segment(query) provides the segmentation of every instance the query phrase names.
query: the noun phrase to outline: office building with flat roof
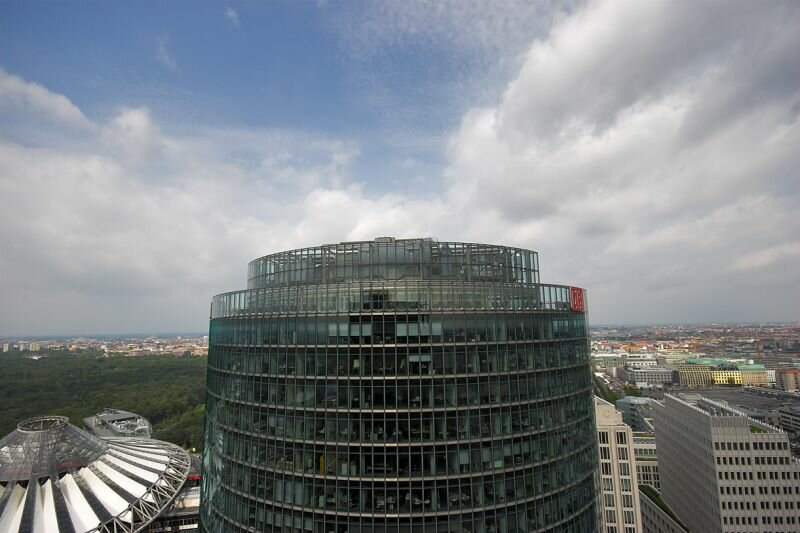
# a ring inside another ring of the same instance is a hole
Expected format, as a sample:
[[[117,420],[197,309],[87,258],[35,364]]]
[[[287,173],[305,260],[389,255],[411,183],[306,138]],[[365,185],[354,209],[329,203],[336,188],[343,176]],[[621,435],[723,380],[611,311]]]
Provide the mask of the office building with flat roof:
[[[510,247],[419,239],[380,238],[373,241],[341,243],[272,254],[250,262],[248,289],[215,296],[211,306],[205,437],[200,520],[207,531],[272,531],[358,533],[596,531],[598,524],[595,483],[597,456],[584,289],[540,283],[537,253]]]
[[[599,460],[600,486],[601,491],[599,497],[604,533],[641,533],[640,506],[635,457],[633,443],[633,434],[630,427],[623,422],[622,415],[615,409],[614,405],[595,396],[595,411],[597,426]]]
[[[646,388],[670,386],[678,380],[677,372],[672,369],[655,366],[640,368],[630,368],[626,369],[626,376],[628,383],[632,384],[636,387],[641,388]]]
[[[664,403],[656,406],[654,415],[662,497],[680,519],[691,531],[737,533],[774,533],[800,530],[798,499],[800,492],[800,464],[792,457],[787,434],[772,426],[747,416],[743,412],[697,395],[665,395]]]
[[[637,396],[627,396],[620,399],[615,402],[615,407],[622,415],[624,423],[631,427],[634,432],[641,432],[652,433],[653,429],[651,422],[653,405],[657,402],[653,398]]]

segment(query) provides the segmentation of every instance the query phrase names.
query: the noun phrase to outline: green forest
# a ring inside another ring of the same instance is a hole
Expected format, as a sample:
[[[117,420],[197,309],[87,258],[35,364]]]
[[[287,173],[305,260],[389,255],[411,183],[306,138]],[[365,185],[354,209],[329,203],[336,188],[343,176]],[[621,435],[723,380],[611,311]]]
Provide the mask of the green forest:
[[[127,357],[120,355],[105,355],[101,352],[90,350],[71,352],[55,350],[43,350],[37,354],[48,356],[38,360],[29,359],[23,354],[13,352],[0,354],[0,397],[3,403],[0,409],[0,438],[13,431],[19,421],[32,416],[49,414],[67,416],[72,424],[82,427],[82,420],[106,408],[112,408],[131,411],[147,418],[153,425],[153,437],[174,443],[187,448],[201,449],[202,443],[206,364],[206,358],[195,356],[155,355],[139,357]]]

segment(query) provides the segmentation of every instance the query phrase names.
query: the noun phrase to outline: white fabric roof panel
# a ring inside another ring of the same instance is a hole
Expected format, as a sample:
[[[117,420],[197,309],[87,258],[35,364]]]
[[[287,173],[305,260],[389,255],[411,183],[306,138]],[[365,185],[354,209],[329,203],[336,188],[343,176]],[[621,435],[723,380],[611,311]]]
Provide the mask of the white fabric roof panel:
[[[142,485],[101,461],[97,461],[94,466],[120,487],[135,497],[140,498],[144,495],[148,488]]]
[[[113,516],[120,514],[126,509],[128,505],[124,498],[117,493],[88,468],[83,468],[78,473],[89,486],[92,492],[98,499],[109,513]]]
[[[3,514],[0,517],[0,532],[13,531],[18,530],[25,501],[26,491],[23,487],[16,485],[9,495]]]
[[[133,455],[132,453],[128,453],[127,450],[119,449],[110,449],[110,456],[117,457],[125,461],[144,467],[161,471],[167,463],[160,461],[158,462],[145,459],[137,455]]]
[[[41,497],[41,514],[38,508],[35,516],[34,529],[35,533],[47,533],[53,531],[58,531],[58,523],[57,519],[53,492],[54,490],[52,481],[48,479],[41,488],[39,493]]]
[[[109,462],[114,464],[136,476],[152,483],[154,483],[159,479],[159,475],[151,471],[141,468],[132,462],[123,460],[113,455],[109,454],[104,459]]]
[[[96,526],[101,522],[85,498],[75,482],[71,474],[66,474],[58,483],[64,497],[71,520],[75,527],[75,531],[87,531]]]
[[[138,456],[148,457],[153,460],[163,465],[169,462],[169,458],[168,455],[148,446],[143,446],[139,448],[135,448],[128,447],[124,445],[120,447],[121,451],[125,451],[127,449],[133,452]]]

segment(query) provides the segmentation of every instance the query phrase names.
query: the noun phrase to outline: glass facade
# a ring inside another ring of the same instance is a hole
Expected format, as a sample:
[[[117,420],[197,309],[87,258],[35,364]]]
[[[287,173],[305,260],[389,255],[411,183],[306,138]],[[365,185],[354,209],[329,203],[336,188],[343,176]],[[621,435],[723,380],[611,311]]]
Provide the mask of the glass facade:
[[[526,250],[490,245],[384,238],[284,252],[259,258],[249,264],[249,289],[215,296],[211,308],[201,519],[207,531],[269,531],[342,533],[595,531],[597,522],[594,479],[596,448],[583,290],[539,283],[537,253]]]

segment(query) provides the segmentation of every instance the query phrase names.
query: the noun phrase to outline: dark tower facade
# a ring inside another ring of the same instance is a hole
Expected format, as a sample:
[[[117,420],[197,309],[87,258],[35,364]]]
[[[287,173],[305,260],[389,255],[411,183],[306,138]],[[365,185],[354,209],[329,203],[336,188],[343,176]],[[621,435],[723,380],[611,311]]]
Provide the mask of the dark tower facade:
[[[597,522],[594,477],[597,457],[583,288],[540,284],[537,252],[502,246],[417,239],[382,238],[273,253],[249,263],[248,289],[214,296],[211,308],[201,519],[206,531],[261,531],[358,533],[595,531]]]

